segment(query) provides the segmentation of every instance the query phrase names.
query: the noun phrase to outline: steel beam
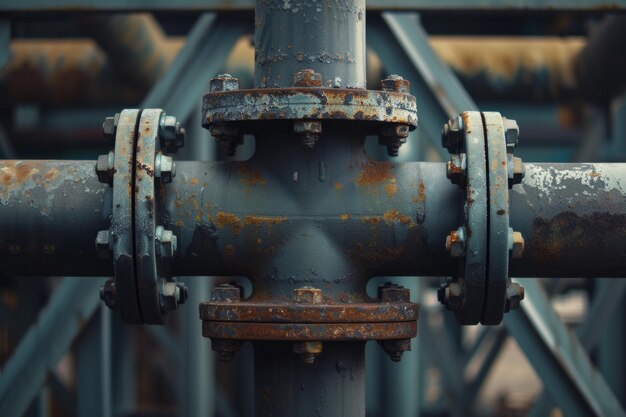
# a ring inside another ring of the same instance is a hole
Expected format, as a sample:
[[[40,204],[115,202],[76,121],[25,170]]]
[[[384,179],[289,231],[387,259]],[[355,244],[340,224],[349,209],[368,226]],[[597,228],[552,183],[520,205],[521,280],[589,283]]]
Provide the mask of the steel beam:
[[[479,0],[472,1],[459,0],[368,0],[368,10],[379,10],[456,12],[463,11],[493,11],[508,12],[515,11],[538,12],[548,12],[552,13],[557,10],[564,10],[578,12],[601,12],[626,10],[626,2],[619,0],[608,1],[602,0]],[[18,2],[6,2],[0,3],[0,12],[22,13],[49,12],[60,12],[111,11],[148,11],[157,12],[178,10],[183,11],[254,11],[255,0],[182,0],[175,2],[164,0],[23,0]]]
[[[626,414],[601,375],[593,366],[578,339],[568,330],[554,311],[545,293],[538,280],[517,280],[524,286],[526,296],[519,309],[505,316],[504,322],[509,332],[515,339],[538,374],[544,382],[544,386],[567,416],[625,416]]]
[[[99,307],[98,288],[104,281],[100,279],[64,278],[53,293],[48,304],[42,311],[38,320],[21,340],[13,355],[6,364],[0,379],[0,414],[4,417],[17,417],[21,416],[40,389],[48,373],[53,369],[82,329],[84,324]]]

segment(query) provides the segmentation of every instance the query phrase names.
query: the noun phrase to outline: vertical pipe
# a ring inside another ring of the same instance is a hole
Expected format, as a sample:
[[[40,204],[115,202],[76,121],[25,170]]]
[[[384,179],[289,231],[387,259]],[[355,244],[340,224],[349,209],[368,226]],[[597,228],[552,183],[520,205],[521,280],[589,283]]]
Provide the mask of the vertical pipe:
[[[365,417],[365,354],[364,343],[359,342],[341,343],[324,343],[324,351],[315,361],[313,365],[303,363],[298,355],[294,354],[290,343],[270,342],[255,343],[255,383],[256,417],[309,417],[326,416],[349,417]]]
[[[365,15],[365,0],[257,0],[256,6],[255,31],[255,88],[292,87],[294,73],[303,69],[310,68],[322,75],[323,85],[356,88],[365,88],[366,78]]]

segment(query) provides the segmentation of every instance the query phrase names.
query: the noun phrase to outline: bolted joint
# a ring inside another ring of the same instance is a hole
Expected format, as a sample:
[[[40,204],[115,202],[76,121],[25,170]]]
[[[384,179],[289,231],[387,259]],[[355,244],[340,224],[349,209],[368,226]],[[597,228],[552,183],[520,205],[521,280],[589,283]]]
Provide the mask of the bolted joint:
[[[212,289],[211,294],[211,301],[224,302],[235,302],[240,301],[241,297],[241,288],[231,284],[225,283],[217,286]]]
[[[442,132],[442,146],[448,150],[452,154],[459,154],[464,147],[464,141],[463,120],[460,115],[451,119],[444,126]]]
[[[218,353],[219,359],[222,362],[232,362],[236,353],[241,349],[242,341],[238,340],[222,339],[211,339],[211,346],[212,350]]]
[[[457,310],[462,308],[464,299],[462,283],[458,282],[449,282],[442,285],[438,290],[438,298],[439,302],[445,306],[449,310]]]
[[[216,77],[210,80],[210,92],[219,92],[232,91],[239,90],[240,86],[239,79],[233,77],[229,74],[221,74]]]
[[[406,351],[411,351],[411,339],[395,339],[393,340],[384,340],[378,341],[379,344],[383,349],[390,357],[393,362],[397,362],[401,361],[403,353]]]
[[[321,304],[323,300],[322,293],[321,289],[305,286],[294,290],[295,303],[312,304]]]
[[[300,71],[299,71],[294,74],[294,81],[293,85],[296,87],[322,87],[322,79],[321,74],[317,73],[312,69],[305,69]]]
[[[113,177],[115,172],[114,165],[114,152],[110,151],[108,154],[99,156],[96,163],[96,174],[98,178],[99,182],[107,184],[111,186],[113,185]]]
[[[398,75],[394,74],[380,81],[379,86],[379,90],[393,92],[399,92],[405,94],[410,94],[410,82],[402,77]]]
[[[211,125],[209,128],[210,133],[216,140],[218,144],[226,156],[234,156],[239,145],[243,144],[243,136],[240,129],[236,126],[232,124],[217,123]]]
[[[505,312],[508,312],[515,309],[519,308],[521,302],[524,298],[525,294],[524,293],[524,288],[520,284],[511,282],[507,287],[506,295]]]
[[[521,233],[513,230],[512,228],[509,228],[508,241],[509,246],[509,250],[513,259],[517,259],[522,258],[525,246],[525,241]]]
[[[175,281],[164,281],[163,279],[159,295],[160,299],[161,308],[163,312],[175,310],[179,305],[184,304],[188,296],[188,290],[184,283],[180,283]]]
[[[185,135],[186,131],[174,116],[167,116],[164,112],[160,118],[159,127],[159,136],[161,148],[167,153],[175,153],[184,146],[185,140]]]
[[[103,230],[98,232],[96,237],[95,244],[97,254],[100,259],[110,259],[111,255],[111,247],[110,234],[109,230]]]
[[[379,144],[386,146],[388,155],[393,157],[398,156],[400,147],[406,142],[406,138],[408,137],[410,128],[409,125],[403,124],[394,124],[390,125],[385,125],[380,128],[379,133]]]
[[[115,310],[116,306],[116,301],[117,295],[115,281],[113,280],[107,280],[104,285],[100,286],[100,299],[104,302],[106,306],[112,310]]]
[[[379,286],[378,290],[378,294],[381,302],[410,302],[410,291],[409,289],[393,283],[389,282]]]
[[[505,135],[507,148],[511,149],[518,145],[519,138],[519,127],[516,121],[512,119],[508,119],[504,117],[502,117]]]
[[[525,166],[520,158],[516,157],[509,153],[507,156],[507,165],[508,185],[510,189],[513,185],[520,184],[525,176]]]
[[[293,130],[296,135],[300,138],[302,146],[308,149],[313,149],[320,136],[322,132],[322,126],[321,121],[295,121],[293,125]]]
[[[155,228],[155,243],[156,253],[158,257],[165,258],[172,258],[176,252],[177,246],[177,237],[172,231],[164,229],[165,228],[160,225]]]
[[[445,246],[451,257],[464,257],[465,255],[466,232],[465,227],[461,226],[455,231],[451,231],[447,237]]]
[[[467,175],[467,160],[465,152],[460,154],[452,154],[450,161],[447,162],[446,167],[446,176],[452,183],[464,188],[465,186]]]
[[[115,141],[116,131],[119,121],[120,114],[116,113],[113,117],[106,117],[103,123],[102,127],[103,135],[108,143],[113,144]]]
[[[162,183],[171,183],[176,174],[176,165],[172,157],[164,155],[159,151],[155,157],[155,166],[154,173],[155,177],[159,178]]]
[[[307,341],[303,342],[298,342],[293,344],[292,349],[294,353],[299,354],[303,363],[311,365],[314,364],[315,358],[322,353],[323,349],[323,345],[321,341]]]

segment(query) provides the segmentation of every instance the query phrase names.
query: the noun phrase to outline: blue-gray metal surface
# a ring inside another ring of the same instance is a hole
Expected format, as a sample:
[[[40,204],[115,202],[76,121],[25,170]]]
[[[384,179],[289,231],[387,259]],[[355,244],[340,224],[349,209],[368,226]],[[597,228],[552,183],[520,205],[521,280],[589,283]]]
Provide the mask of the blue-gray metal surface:
[[[11,56],[10,42],[11,28],[11,23],[10,19],[4,16],[0,16],[0,71],[9,60]]]
[[[0,376],[0,414],[4,417],[20,417],[38,393],[47,375],[56,365],[69,348],[72,342],[82,329],[84,322],[88,321],[100,305],[97,288],[105,281],[93,278],[72,277],[63,279],[58,285],[46,307],[42,310],[38,320],[21,340],[12,356],[5,365],[3,372]]]
[[[622,0],[479,0],[468,1],[462,0],[381,0],[367,0],[368,10],[407,10],[430,11],[500,11],[504,12],[519,11],[548,12],[552,13],[557,10],[606,12],[604,11],[618,11],[626,9],[626,3]],[[0,12],[61,12],[65,13],[73,11],[82,12],[86,10],[99,11],[169,11],[176,10],[199,11],[253,11],[256,0],[180,0],[176,2],[165,0],[24,0],[17,2],[6,2],[0,3]]]
[[[515,339],[536,371],[544,382],[545,388],[567,416],[622,416],[626,415],[612,391],[590,361],[578,339],[566,327],[554,311],[545,293],[538,280],[517,280],[524,286],[526,297],[521,304],[521,308],[505,316],[504,321],[508,331]]]

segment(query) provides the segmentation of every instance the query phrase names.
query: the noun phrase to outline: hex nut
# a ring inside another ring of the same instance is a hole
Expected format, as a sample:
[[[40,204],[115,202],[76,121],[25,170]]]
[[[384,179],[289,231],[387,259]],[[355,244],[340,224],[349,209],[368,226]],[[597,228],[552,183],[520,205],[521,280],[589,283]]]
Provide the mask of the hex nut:
[[[106,306],[112,310],[115,310],[116,306],[116,301],[117,295],[115,281],[113,280],[107,280],[104,285],[100,286],[100,299],[104,302]]]
[[[156,253],[158,257],[165,258],[169,258],[173,257],[176,251],[177,247],[177,237],[172,231],[164,229],[164,227],[160,225],[155,228],[155,235]]]
[[[164,112],[160,119],[159,126],[159,136],[161,147],[166,153],[176,153],[178,149],[183,147],[185,142],[185,135],[186,131],[174,116],[167,116]]]
[[[519,127],[516,121],[512,119],[508,119],[503,116],[503,124],[506,141],[507,147],[513,148],[518,145],[519,137]]]
[[[522,257],[524,252],[525,246],[525,241],[521,233],[513,230],[509,227],[509,249],[511,253],[511,257],[514,259],[518,259]]]
[[[390,357],[393,362],[397,362],[401,361],[403,353],[411,350],[411,339],[394,339],[390,340],[384,340],[378,341],[379,344],[383,349]]]
[[[525,176],[525,167],[522,160],[520,158],[516,157],[509,153],[507,156],[507,165],[508,185],[510,189],[513,185],[520,184]]]
[[[381,302],[410,302],[410,291],[409,289],[396,284],[390,283],[386,283],[378,287],[378,292]]]
[[[113,185],[114,169],[114,154],[112,150],[108,154],[99,156],[96,163],[96,174],[98,178],[99,182],[107,184],[111,186]]]
[[[520,307],[520,302],[525,298],[524,288],[520,284],[516,283],[509,283],[506,294],[505,312],[510,312],[508,311],[514,310]]]
[[[451,180],[452,183],[457,185],[461,187],[465,186],[467,175],[467,160],[465,152],[460,154],[452,154],[450,161],[447,162],[446,167],[446,172],[447,178]]]
[[[450,310],[456,310],[460,309],[463,305],[464,297],[462,283],[460,282],[451,282],[444,288],[443,295],[443,301],[440,301]]]
[[[465,257],[465,252],[466,234],[465,227],[461,226],[455,231],[451,231],[446,240],[446,248],[450,253],[452,257]]]
[[[161,308],[163,312],[175,310],[178,305],[182,304],[186,301],[188,293],[186,287],[183,283],[179,283],[175,281],[168,281],[162,280],[162,283],[160,291],[160,298]]]
[[[216,77],[210,80],[210,92],[219,92],[232,91],[239,90],[240,86],[239,79],[233,77],[229,74],[221,74]]]
[[[306,286],[298,289],[294,289],[295,303],[311,304],[321,304],[323,300],[322,293],[321,289]]]
[[[410,129],[409,125],[402,124],[383,125],[379,130],[379,143],[387,147],[388,155],[394,157],[399,155],[399,148],[406,142],[406,138],[408,137]]]
[[[464,147],[464,139],[463,120],[460,115],[449,120],[444,126],[442,132],[442,146],[448,150],[452,154],[459,154]]]
[[[304,69],[299,71],[294,74],[294,80],[293,85],[297,87],[322,87],[322,79],[321,74],[317,73],[312,69]]]
[[[405,94],[410,94],[410,82],[402,77],[398,75],[394,74],[380,81],[379,86],[379,90],[393,92],[399,92]]]
[[[243,144],[243,136],[240,129],[236,125],[225,123],[218,123],[210,125],[209,130],[211,134],[215,139],[221,149],[222,149],[226,156],[234,156],[239,145]]]
[[[164,155],[160,152],[158,152],[155,157],[155,166],[154,173],[155,177],[159,178],[162,183],[171,183],[176,174],[176,165],[172,157]]]
[[[312,365],[317,357],[322,353],[323,349],[323,345],[321,341],[305,341],[294,343],[292,347],[293,352],[300,355],[303,362],[307,364]]]
[[[109,143],[114,143],[115,139],[117,126],[119,122],[120,113],[116,113],[113,117],[106,117],[103,123],[102,127],[103,135]]]
[[[219,360],[222,362],[232,362],[236,353],[239,351],[243,341],[238,340],[224,339],[211,339],[211,346],[212,350],[218,353]]]
[[[225,283],[226,284],[221,284],[213,288],[211,292],[211,301],[224,302],[235,302],[241,300],[241,288],[237,286],[231,284]]]
[[[294,122],[293,126],[293,130],[296,135],[300,138],[302,146],[305,148],[312,149],[315,145],[318,140],[322,132],[322,126],[321,121],[306,121],[300,120]]]
[[[101,259],[110,259],[111,255],[110,234],[109,230],[102,230],[97,233],[95,244],[98,257]]]

